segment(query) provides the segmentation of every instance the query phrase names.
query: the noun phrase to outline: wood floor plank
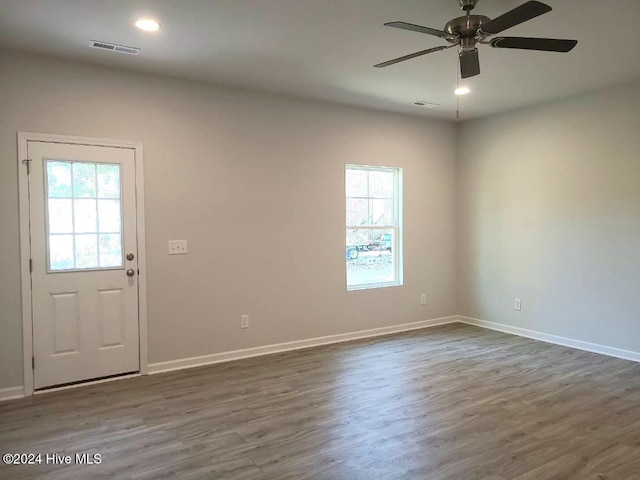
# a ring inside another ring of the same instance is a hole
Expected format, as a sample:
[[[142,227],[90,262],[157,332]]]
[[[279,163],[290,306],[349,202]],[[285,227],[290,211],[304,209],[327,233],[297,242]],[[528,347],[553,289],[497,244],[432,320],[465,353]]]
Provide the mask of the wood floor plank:
[[[82,387],[0,403],[0,452],[102,455],[100,465],[0,465],[0,479],[70,479],[119,478],[128,479],[319,480],[425,480],[640,480],[640,364],[462,325],[446,326],[185,370]]]

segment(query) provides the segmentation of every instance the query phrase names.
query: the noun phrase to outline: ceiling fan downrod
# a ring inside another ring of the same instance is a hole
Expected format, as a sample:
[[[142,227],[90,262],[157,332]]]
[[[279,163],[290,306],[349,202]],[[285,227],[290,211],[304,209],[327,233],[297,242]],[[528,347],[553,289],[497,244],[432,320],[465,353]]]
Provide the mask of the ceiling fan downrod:
[[[474,9],[478,2],[478,0],[459,0],[461,9],[466,12],[469,12]]]

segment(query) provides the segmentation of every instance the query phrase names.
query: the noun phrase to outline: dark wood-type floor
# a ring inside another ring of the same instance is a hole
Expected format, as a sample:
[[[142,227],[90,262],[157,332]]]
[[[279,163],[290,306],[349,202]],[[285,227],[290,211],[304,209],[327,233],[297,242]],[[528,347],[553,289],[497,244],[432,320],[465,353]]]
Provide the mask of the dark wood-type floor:
[[[315,479],[340,480],[483,479],[490,480],[601,479],[640,480],[640,364],[461,325],[451,325],[401,334],[96,385],[0,403],[0,444],[2,453],[101,453],[102,464],[90,466],[0,466],[0,478],[89,479],[93,478],[160,479],[164,478],[260,480]]]

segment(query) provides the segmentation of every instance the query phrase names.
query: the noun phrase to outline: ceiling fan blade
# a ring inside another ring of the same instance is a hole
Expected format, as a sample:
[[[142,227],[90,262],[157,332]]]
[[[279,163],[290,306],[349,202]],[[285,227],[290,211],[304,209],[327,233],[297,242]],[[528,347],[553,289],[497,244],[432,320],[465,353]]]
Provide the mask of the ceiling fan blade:
[[[375,68],[379,68],[384,67],[398,63],[407,60],[414,58],[431,53],[451,48],[456,45],[451,45],[449,46],[440,46],[417,52],[407,55],[391,60],[374,65]]]
[[[497,48],[523,49],[528,50],[533,50],[557,52],[569,52],[575,47],[578,42],[575,40],[538,38],[514,37],[496,37],[489,42],[492,47]]]
[[[551,7],[543,3],[536,1],[529,1],[512,10],[482,25],[481,30],[488,34],[496,34],[514,26],[532,19],[540,15],[547,13],[553,9]]]
[[[399,21],[384,23],[385,27],[386,26],[423,33],[443,38],[449,36],[446,32],[439,30],[417,25]]]
[[[459,54],[460,62],[461,78],[467,78],[475,76],[480,74],[480,69],[478,51],[475,47],[473,50],[464,51]]]

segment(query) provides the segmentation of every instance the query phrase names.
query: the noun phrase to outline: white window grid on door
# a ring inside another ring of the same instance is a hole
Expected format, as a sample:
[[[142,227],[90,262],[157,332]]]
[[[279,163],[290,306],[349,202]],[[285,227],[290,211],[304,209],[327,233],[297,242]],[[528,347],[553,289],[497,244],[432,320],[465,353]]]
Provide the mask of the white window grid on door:
[[[122,171],[121,166],[117,163],[103,163],[62,159],[45,158],[43,168],[45,179],[44,183],[45,193],[45,236],[47,273],[65,273],[77,271],[116,270],[124,268],[123,233]],[[52,268],[51,238],[64,235],[72,236],[72,258],[73,266],[69,268]],[[69,195],[50,197],[49,186],[49,166],[57,163],[70,165]],[[65,200],[70,202],[70,221],[71,227],[70,231],[62,233],[51,233],[50,204],[51,200]],[[74,167],[77,165],[92,165],[94,172],[94,182],[95,196],[75,196]],[[77,200],[95,200],[95,230],[90,232],[76,232],[76,204]],[[84,267],[77,267],[77,239],[78,235],[95,235],[96,248],[95,253],[95,265]],[[118,184],[117,191],[117,196],[101,197],[98,175],[98,169],[101,165],[116,167]],[[100,220],[100,209],[101,201],[118,201],[118,232],[113,229],[101,231]],[[118,262],[110,265],[101,265],[100,244],[101,236],[118,236],[119,251]]]

